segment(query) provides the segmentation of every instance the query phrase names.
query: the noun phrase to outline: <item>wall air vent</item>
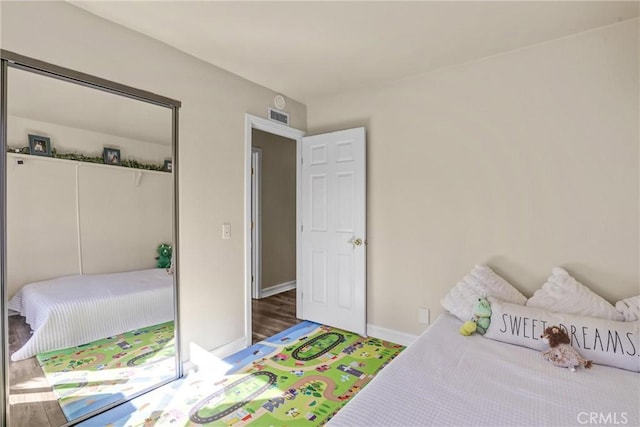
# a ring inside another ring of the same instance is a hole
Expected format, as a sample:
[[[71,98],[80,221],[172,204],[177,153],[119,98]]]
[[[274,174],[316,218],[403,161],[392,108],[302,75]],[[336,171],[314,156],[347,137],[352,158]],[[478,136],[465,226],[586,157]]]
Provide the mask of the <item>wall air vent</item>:
[[[269,107],[268,110],[268,117],[270,120],[278,122],[283,124],[287,126],[289,126],[289,113]]]

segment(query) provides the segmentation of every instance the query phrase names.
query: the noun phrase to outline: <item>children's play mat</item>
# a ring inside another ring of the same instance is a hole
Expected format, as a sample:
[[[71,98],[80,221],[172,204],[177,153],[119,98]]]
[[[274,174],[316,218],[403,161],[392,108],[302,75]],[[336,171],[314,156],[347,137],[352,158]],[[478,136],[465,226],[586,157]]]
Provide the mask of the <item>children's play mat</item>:
[[[311,426],[324,424],[386,365],[403,350],[403,346],[373,338],[366,338],[352,333],[306,321],[222,360],[227,374],[213,376],[204,365],[196,372],[87,421],[85,426],[197,426],[201,425],[212,426]]]

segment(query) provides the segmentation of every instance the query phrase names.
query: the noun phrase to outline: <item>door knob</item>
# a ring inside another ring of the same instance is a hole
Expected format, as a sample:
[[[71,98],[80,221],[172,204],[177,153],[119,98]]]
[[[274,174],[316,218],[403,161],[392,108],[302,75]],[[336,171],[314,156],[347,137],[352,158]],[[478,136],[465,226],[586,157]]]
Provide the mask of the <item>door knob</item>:
[[[355,236],[348,240],[348,243],[352,243],[354,250],[356,246],[361,246],[363,242],[361,238],[355,238]]]

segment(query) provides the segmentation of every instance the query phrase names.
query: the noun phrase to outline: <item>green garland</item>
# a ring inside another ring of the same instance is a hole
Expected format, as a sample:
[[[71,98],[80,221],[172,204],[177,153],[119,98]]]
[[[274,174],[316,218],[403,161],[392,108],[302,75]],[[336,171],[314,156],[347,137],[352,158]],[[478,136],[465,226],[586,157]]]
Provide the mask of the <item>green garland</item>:
[[[54,147],[52,150],[52,157],[61,159],[85,162],[86,163],[92,163],[105,164],[103,156],[90,156],[79,153],[58,153]],[[128,159],[122,159],[121,164],[113,166],[118,166],[148,170],[167,172],[164,168],[164,166],[151,163],[140,162],[136,160]],[[8,147],[7,151],[11,153],[25,154],[30,155],[29,147],[14,148]]]

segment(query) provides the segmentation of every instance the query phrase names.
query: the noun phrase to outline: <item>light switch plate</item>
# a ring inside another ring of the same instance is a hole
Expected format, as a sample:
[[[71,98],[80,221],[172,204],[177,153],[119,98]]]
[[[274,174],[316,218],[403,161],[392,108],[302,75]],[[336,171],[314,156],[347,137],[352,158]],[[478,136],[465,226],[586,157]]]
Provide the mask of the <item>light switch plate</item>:
[[[430,313],[428,308],[420,308],[419,311],[418,320],[420,324],[422,324],[429,325],[430,321]]]

